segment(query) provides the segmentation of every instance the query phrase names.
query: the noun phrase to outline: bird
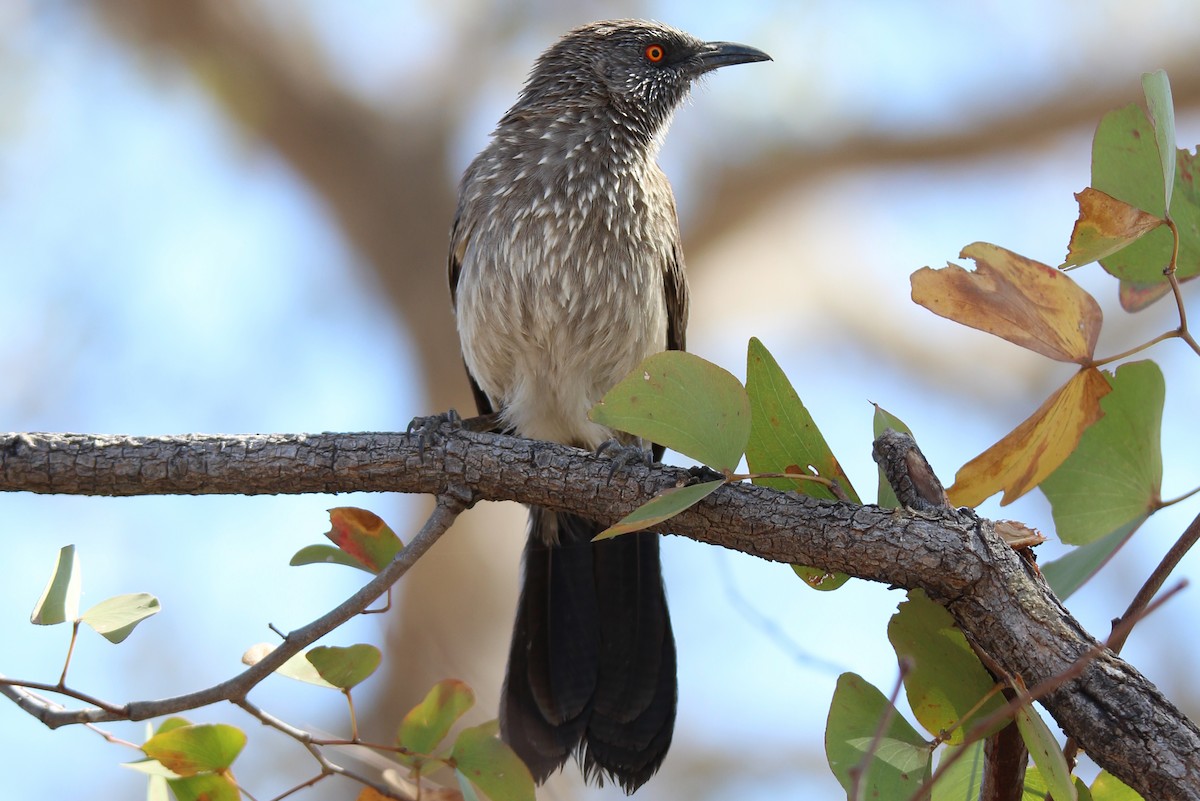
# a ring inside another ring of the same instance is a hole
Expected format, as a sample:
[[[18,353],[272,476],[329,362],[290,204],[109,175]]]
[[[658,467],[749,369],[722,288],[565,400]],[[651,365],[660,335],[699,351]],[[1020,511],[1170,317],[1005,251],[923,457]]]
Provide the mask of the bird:
[[[657,461],[663,449],[589,420],[588,409],[646,357],[665,350],[685,350],[688,292],[674,195],[656,157],[672,118],[698,77],[728,65],[771,60],[764,51],[732,42],[707,42],[657,21],[613,20],[587,24],[567,32],[538,57],[517,99],[462,177],[450,238],[449,283],[462,354],[480,417],[502,432],[597,451],[616,439],[625,448],[650,448]],[[659,770],[672,740],[677,704],[676,652],[663,583],[657,534],[637,533],[593,543],[604,524],[564,512],[531,506],[522,581],[499,714],[501,735],[541,784],[574,754],[587,781],[614,782],[631,794]]]

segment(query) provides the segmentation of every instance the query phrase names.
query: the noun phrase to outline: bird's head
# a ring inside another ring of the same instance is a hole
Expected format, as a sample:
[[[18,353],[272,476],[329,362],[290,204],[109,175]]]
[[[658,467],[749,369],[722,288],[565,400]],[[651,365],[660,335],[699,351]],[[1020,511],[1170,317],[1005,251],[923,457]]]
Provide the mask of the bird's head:
[[[680,30],[659,23],[633,20],[616,20],[588,24],[570,31],[542,54],[536,62],[513,112],[540,113],[560,117],[571,112],[603,110],[646,139],[658,136],[697,78],[719,67],[771,59],[765,52],[748,46],[726,42],[704,42]]]

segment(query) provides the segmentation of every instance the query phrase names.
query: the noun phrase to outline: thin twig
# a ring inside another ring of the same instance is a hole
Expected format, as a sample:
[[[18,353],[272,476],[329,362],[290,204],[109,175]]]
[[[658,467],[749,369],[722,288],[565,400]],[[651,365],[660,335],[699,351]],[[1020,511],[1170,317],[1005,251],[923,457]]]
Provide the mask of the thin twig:
[[[436,506],[419,533],[372,580],[334,609],[306,625],[289,633],[278,647],[256,664],[230,679],[200,691],[161,700],[131,702],[123,706],[108,704],[95,699],[86,700],[96,708],[58,711],[18,697],[11,681],[0,682],[0,692],[16,701],[20,707],[53,729],[66,725],[124,720],[141,720],[203,707],[225,700],[236,702],[292,656],[363,611],[406,573],[449,527],[457,516],[469,503],[469,493],[456,489],[438,497]],[[27,685],[55,691],[61,691],[49,686],[32,683]]]
[[[1135,623],[1146,615],[1144,611],[1182,559],[1200,539],[1200,515],[1198,515],[1168,551],[1132,600],[1123,615],[1115,620],[1108,641],[1108,646],[1115,654],[1120,652]],[[1176,586],[1171,592],[1176,592],[1181,588]]]
[[[315,744],[312,735],[287,723],[244,698],[230,699],[236,705],[268,727],[273,728],[300,743],[305,747],[321,767],[322,775],[287,791],[279,799],[305,787],[314,784],[326,775],[338,775],[371,788],[384,797],[404,801],[414,801],[414,798],[393,787],[348,769],[328,759],[319,746]]]

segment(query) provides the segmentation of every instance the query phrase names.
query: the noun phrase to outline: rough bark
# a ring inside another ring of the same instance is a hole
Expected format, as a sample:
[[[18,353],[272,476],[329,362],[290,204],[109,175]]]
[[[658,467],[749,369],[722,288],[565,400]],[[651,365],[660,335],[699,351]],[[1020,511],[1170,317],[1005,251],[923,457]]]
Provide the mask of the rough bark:
[[[1076,669],[1078,674],[1044,697],[1041,703],[1095,761],[1150,799],[1200,799],[1200,730],[1133,667],[1107,650],[1096,655],[1096,642],[1057,600],[1033,564],[1003,542],[990,521],[953,509],[918,512],[822,501],[754,486],[728,485],[669,522],[671,533],[775,561],[813,565],[900,587],[921,589],[946,606],[969,639],[1008,674],[1021,677],[1029,687]],[[609,480],[609,462],[574,448],[442,427],[422,455],[421,442],[404,434],[346,434],[250,436],[118,437],[42,434],[0,435],[0,490],[103,495],[339,492],[356,491],[440,493],[466,486],[474,500],[514,500],[585,515],[601,521],[614,521],[659,489],[689,480],[689,473],[678,468],[630,466]]]

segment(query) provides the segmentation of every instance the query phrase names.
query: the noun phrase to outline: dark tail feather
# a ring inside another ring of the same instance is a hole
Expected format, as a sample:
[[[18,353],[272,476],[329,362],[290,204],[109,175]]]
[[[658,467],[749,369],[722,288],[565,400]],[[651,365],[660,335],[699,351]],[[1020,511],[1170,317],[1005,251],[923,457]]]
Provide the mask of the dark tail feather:
[[[540,783],[576,752],[587,777],[615,781],[631,794],[659,768],[671,741],[676,707],[676,671],[675,648],[664,594],[656,535],[633,534],[594,544],[590,541],[603,527],[587,519],[532,508],[531,528],[524,559],[524,577],[500,710],[501,732]],[[557,529],[558,545],[546,546],[545,537]]]

